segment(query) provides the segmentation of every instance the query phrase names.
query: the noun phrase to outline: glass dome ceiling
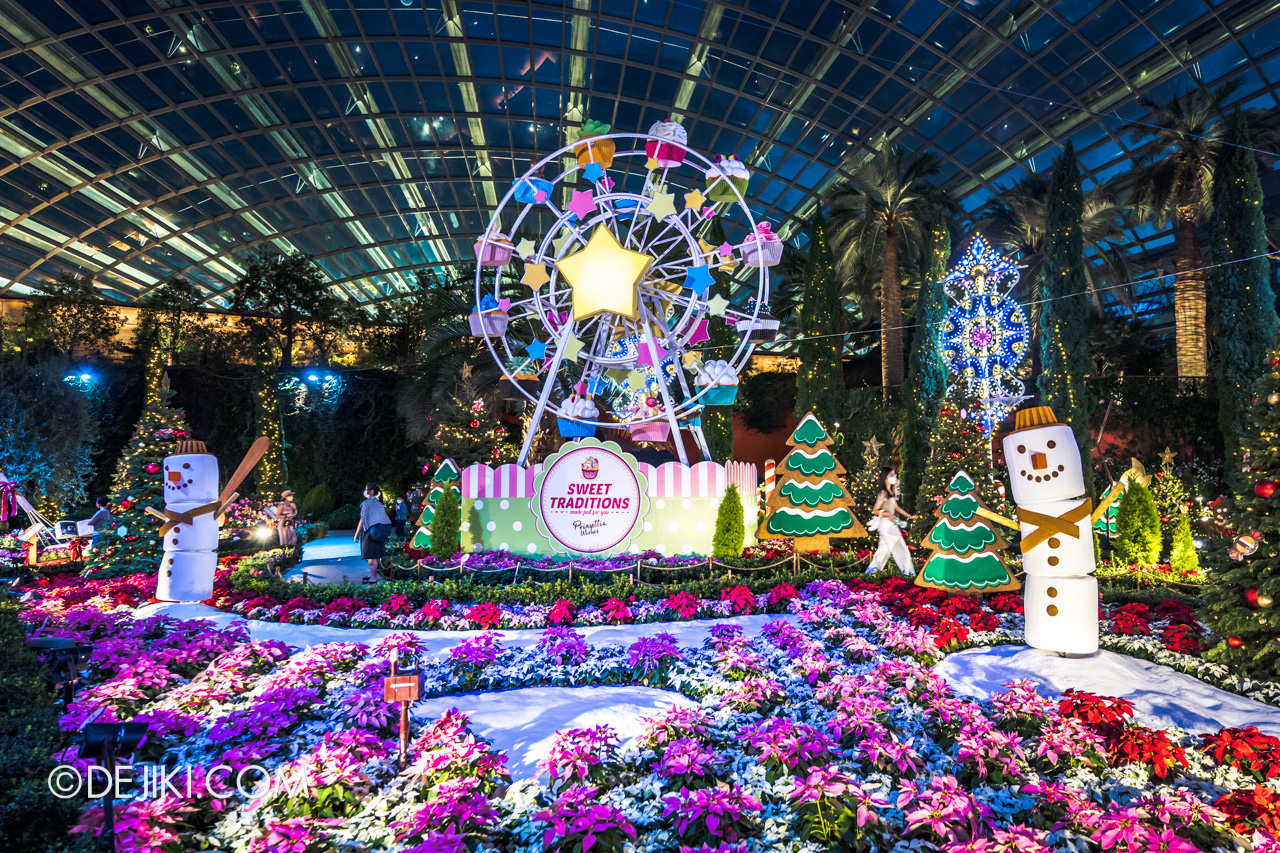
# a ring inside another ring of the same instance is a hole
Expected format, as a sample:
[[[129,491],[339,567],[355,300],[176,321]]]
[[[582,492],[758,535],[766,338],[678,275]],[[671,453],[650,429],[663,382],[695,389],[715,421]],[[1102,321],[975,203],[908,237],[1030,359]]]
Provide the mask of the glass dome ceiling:
[[[946,161],[941,181],[971,215],[998,189],[1048,165],[1067,136],[1074,140],[1088,188],[1128,169],[1135,146],[1120,128],[1145,116],[1137,95],[1163,100],[1193,86],[1242,79],[1231,103],[1271,109],[1280,104],[1280,0],[1074,0],[1068,3],[983,0],[774,0],[735,2],[616,0],[511,3],[444,0],[209,0],[0,0],[0,294],[21,295],[58,272],[94,272],[106,294],[132,302],[169,277],[182,274],[205,290],[210,306],[226,306],[247,252],[269,248],[310,254],[346,297],[365,304],[416,288],[415,270],[472,262],[474,239],[517,173],[568,141],[565,132],[588,116],[629,132],[674,115],[687,126],[690,144],[707,153],[736,154],[754,170],[749,192],[756,217],[771,220],[783,237],[796,237],[822,188],[852,170],[881,136],[912,151],[934,148]],[[1170,250],[1173,235],[1145,227],[1132,234],[1137,271]],[[1167,282],[1151,281],[1137,307],[1144,314],[1164,313]]]

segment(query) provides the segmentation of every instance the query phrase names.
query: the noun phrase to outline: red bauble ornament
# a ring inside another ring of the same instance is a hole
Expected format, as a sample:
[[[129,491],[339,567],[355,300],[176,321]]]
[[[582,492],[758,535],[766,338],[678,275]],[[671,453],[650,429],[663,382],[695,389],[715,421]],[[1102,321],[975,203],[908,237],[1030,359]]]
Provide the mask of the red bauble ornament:
[[[1280,365],[1280,357],[1272,356],[1269,361],[1270,365],[1275,366]]]
[[[123,510],[129,510],[132,506],[132,502],[127,499],[122,500],[120,505]]]
[[[1277,490],[1277,486],[1275,482],[1269,481],[1261,481],[1255,485],[1254,490],[1257,496],[1268,499],[1274,496]]]
[[[653,397],[646,397],[646,405],[650,407],[656,407],[658,404],[658,400]]]
[[[1259,594],[1258,587],[1252,586],[1245,589],[1244,593],[1247,601],[1252,606],[1258,606],[1258,598]]]
[[[1235,648],[1240,648],[1243,644],[1243,639],[1238,636],[1230,636],[1227,641],[1229,646]]]
[[[473,420],[469,422],[470,428],[474,429],[479,426],[479,420]]]
[[[160,469],[160,465],[154,462],[150,462],[145,466],[145,470],[150,474],[156,474]]]

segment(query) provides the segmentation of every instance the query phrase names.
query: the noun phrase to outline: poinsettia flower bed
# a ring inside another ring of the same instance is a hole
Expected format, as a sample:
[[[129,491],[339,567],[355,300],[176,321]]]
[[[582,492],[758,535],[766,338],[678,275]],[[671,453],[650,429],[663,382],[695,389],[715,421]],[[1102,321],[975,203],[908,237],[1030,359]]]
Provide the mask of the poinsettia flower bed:
[[[134,761],[210,769],[223,784],[155,799],[137,797],[116,806],[122,852],[227,849],[252,853],[348,851],[609,850],[817,851],[821,849],[983,851],[1247,851],[1280,853],[1280,798],[1275,789],[1280,740],[1247,728],[1204,733],[1139,726],[1125,700],[1071,692],[1054,702],[1019,681],[982,703],[958,696],[930,666],[944,654],[939,627],[985,613],[1002,623],[1019,620],[1010,600],[999,601],[1000,614],[948,598],[919,600],[907,590],[816,581],[787,600],[788,618],[771,620],[754,639],[734,625],[716,625],[704,646],[688,649],[661,633],[622,644],[591,644],[569,625],[550,626],[534,648],[507,648],[497,630],[458,643],[444,659],[420,654],[421,637],[398,633],[374,644],[328,643],[297,652],[276,641],[250,642],[244,628],[99,612],[130,592],[104,589],[44,624],[44,631],[94,644],[89,681],[61,720],[69,732],[89,718],[148,721],[151,730]],[[608,726],[561,731],[534,779],[510,779],[505,760],[456,713],[414,723],[406,767],[395,763],[395,708],[382,700],[391,654],[421,668],[424,697],[547,685],[644,684],[678,691],[700,704],[649,718],[640,737],[625,746]],[[228,779],[254,764],[287,784],[263,785],[258,799],[235,791]],[[91,836],[103,822],[99,805],[90,805],[77,830]],[[23,617],[34,625],[49,618],[36,604]]]

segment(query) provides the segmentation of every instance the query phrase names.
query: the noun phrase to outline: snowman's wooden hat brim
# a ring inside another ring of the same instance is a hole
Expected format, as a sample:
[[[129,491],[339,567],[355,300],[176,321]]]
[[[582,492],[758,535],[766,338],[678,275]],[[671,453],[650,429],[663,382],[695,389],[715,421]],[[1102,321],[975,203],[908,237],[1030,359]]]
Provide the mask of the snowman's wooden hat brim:
[[[1008,435],[1042,427],[1060,424],[1051,408],[1047,406],[1036,406],[1015,412],[1015,428]]]
[[[174,451],[174,455],[209,454],[204,442],[193,440],[178,441]]]

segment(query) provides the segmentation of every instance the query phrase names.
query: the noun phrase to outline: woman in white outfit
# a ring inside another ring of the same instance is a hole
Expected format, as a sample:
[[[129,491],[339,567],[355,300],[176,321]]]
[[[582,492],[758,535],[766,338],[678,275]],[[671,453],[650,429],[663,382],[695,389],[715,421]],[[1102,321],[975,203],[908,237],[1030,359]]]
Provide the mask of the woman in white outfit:
[[[873,511],[871,527],[879,533],[879,544],[866,573],[874,573],[884,566],[891,556],[902,572],[908,576],[915,575],[906,544],[897,522],[897,516],[912,519],[918,518],[898,506],[898,479],[894,468],[884,467],[881,476],[881,485]]]

